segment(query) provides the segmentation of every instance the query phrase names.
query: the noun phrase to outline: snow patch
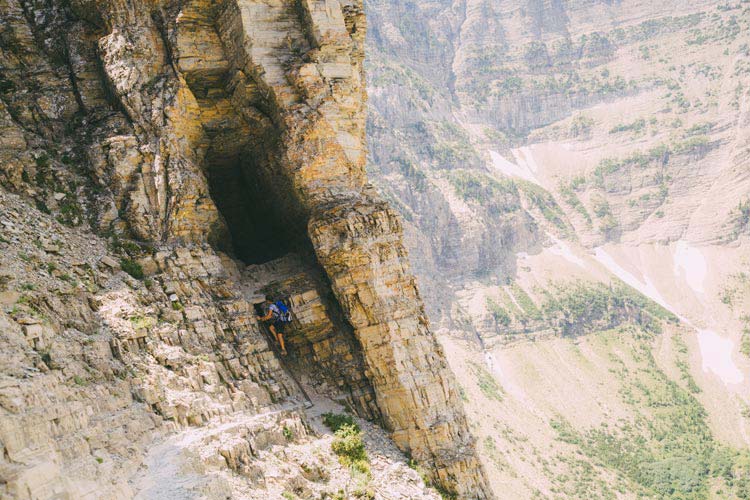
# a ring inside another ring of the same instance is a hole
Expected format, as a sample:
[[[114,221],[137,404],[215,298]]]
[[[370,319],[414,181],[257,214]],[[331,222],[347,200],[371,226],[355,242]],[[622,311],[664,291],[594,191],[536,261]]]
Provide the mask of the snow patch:
[[[722,380],[726,384],[738,384],[744,381],[744,376],[732,359],[732,354],[734,347],[732,340],[724,338],[712,330],[698,329],[698,341],[702,359],[702,368],[704,372],[712,372]]]
[[[573,253],[568,244],[561,240],[549,234],[547,235],[554,241],[555,245],[549,248],[549,250],[552,254],[560,256],[572,263],[582,268],[586,267],[584,260],[579,257]]]
[[[612,273],[624,282],[670,311],[674,312],[674,310],[660,294],[651,280],[646,275],[643,282],[620,266],[602,247],[596,247],[594,258],[603,265]]]
[[[692,246],[683,240],[677,242],[674,254],[674,273],[677,278],[683,277],[690,288],[697,294],[705,294],[704,283],[707,272],[707,267],[706,260],[700,249]]]
[[[507,176],[519,178],[540,185],[534,174],[526,163],[525,161],[523,165],[510,162],[497,152],[489,150],[489,152],[492,162],[492,166],[503,174]]]
[[[534,176],[539,170],[539,168],[535,160],[532,152],[530,147],[526,146],[520,148],[512,151],[517,163],[520,167],[528,169]]]
[[[732,359],[732,355],[735,345],[731,339],[725,338],[712,330],[698,328],[666,302],[646,275],[643,282],[624,269],[602,248],[595,248],[595,258],[620,279],[678,316],[682,322],[696,330],[702,361],[703,372],[712,372],[726,384],[738,384],[744,381],[744,376]],[[684,273],[687,283],[696,292],[703,293],[703,283],[706,273],[706,264],[705,259],[700,251],[686,245],[682,246],[678,244],[678,248],[675,253],[675,275],[678,269]]]

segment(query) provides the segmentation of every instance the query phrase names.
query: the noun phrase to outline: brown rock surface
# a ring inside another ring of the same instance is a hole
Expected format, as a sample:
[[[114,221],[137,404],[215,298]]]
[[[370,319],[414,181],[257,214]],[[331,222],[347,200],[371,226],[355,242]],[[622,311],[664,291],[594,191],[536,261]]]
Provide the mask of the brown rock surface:
[[[364,12],[360,1],[311,0],[151,2],[136,0],[52,2],[0,1],[4,29],[0,112],[3,245],[11,250],[0,259],[8,292],[0,318],[4,358],[0,390],[1,494],[19,498],[94,497],[128,498],[142,490],[130,482],[150,443],[166,432],[240,420],[282,409],[296,411],[307,396],[295,378],[302,372],[319,373],[333,397],[346,400],[358,414],[382,420],[399,449],[415,458],[437,485],[464,498],[490,497],[451,373],[428,326],[402,241],[401,221],[368,184],[365,173]],[[296,250],[305,262],[255,288],[287,295],[301,318],[290,336],[293,360],[281,362],[259,324],[246,294],[248,264],[262,265]],[[229,469],[239,474],[257,474],[250,456],[254,441],[246,433],[220,453]],[[299,415],[269,420],[276,440],[281,426],[305,430]],[[98,236],[80,227],[90,221]]]

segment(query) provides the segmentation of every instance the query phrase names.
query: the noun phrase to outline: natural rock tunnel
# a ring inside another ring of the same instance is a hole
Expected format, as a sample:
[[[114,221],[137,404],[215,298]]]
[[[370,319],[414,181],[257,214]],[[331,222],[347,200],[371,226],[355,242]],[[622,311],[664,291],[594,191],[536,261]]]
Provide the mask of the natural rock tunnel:
[[[218,249],[235,256],[246,264],[257,264],[269,261],[299,249],[304,242],[305,232],[294,218],[284,212],[274,200],[275,196],[272,189],[258,178],[260,155],[244,152],[229,157],[212,154],[207,155],[205,165],[211,196],[222,216],[226,225],[226,230],[223,236],[216,241]]]
[[[299,381],[329,396],[345,399],[350,407],[361,416],[378,419],[379,412],[365,366],[362,349],[333,295],[328,280],[317,262],[307,231],[306,218],[297,201],[292,187],[282,168],[283,149],[279,138],[283,135],[274,120],[274,102],[258,89],[258,83],[231,64],[225,45],[232,37],[232,23],[222,23],[217,12],[212,16],[187,10],[178,27],[177,63],[200,109],[200,120],[205,135],[200,146],[202,154],[202,170],[207,179],[211,198],[221,214],[222,226],[210,240],[217,249],[231,255],[245,264],[240,281],[247,300],[257,305],[267,295],[288,301],[296,319],[286,330],[285,337],[290,354],[284,363]],[[268,336],[269,343],[275,344],[275,340]]]
[[[270,115],[272,104],[259,93],[256,83],[234,68],[227,56],[222,38],[232,37],[227,27],[219,25],[216,12],[192,11],[188,8],[177,29],[177,64],[200,109],[200,121],[205,134],[199,147],[203,151],[202,170],[208,181],[210,194],[222,217],[224,225],[211,240],[217,248],[238,258],[247,264],[258,264],[280,257],[304,244],[305,227],[303,221],[289,212],[294,201],[288,183],[279,171],[278,158],[279,152],[278,131]]]
[[[264,168],[261,163],[268,155],[245,152],[235,156],[207,155],[206,169],[212,198],[223,216],[228,235],[216,242],[219,249],[227,251],[245,264],[240,283],[246,298],[256,306],[256,312],[261,315],[260,301],[269,296],[276,300],[284,300],[292,309],[294,320],[285,328],[284,335],[289,354],[283,363],[303,385],[329,397],[344,400],[351,409],[361,416],[377,420],[380,416],[365,365],[361,346],[331,292],[330,284],[316,260],[303,224],[290,213],[283,210],[284,204],[275,200],[281,191],[264,183],[259,174]],[[275,340],[266,332],[269,342],[275,346]]]

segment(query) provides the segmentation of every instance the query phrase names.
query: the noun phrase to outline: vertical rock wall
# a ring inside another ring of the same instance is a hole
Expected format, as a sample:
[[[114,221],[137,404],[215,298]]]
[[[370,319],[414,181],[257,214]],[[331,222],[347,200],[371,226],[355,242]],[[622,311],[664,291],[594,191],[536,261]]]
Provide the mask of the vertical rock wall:
[[[436,481],[448,490],[456,490],[462,498],[484,497],[488,494],[454,382],[438,343],[430,332],[413,276],[409,273],[399,218],[365,182],[364,106],[365,98],[362,57],[365,20],[359,4],[344,5],[343,15],[335,1],[300,1],[305,26],[294,15],[292,2],[236,2],[243,24],[242,45],[245,49],[242,67],[253,68],[272,94],[278,127],[282,130],[281,166],[291,179],[297,198],[309,217],[308,230],[319,260],[332,282],[333,289],[361,344],[381,410],[397,444],[433,470]],[[268,33],[281,29],[289,32],[289,52],[281,49],[267,51]],[[302,61],[294,56],[297,51],[306,51]]]
[[[319,258],[332,280],[333,288],[363,347],[381,410],[398,446],[407,451],[418,461],[432,468],[438,482],[450,491],[456,491],[460,498],[486,498],[488,493],[457,391],[457,386],[440,346],[429,329],[424,310],[413,276],[409,272],[399,219],[387,204],[377,199],[365,197],[357,200],[345,201],[322,212],[310,221],[311,235]]]

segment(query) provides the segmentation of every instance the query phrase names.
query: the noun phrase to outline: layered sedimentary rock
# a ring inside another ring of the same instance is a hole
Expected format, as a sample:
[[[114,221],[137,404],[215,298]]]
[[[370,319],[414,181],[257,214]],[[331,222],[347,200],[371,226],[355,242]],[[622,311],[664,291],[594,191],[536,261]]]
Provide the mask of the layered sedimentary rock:
[[[319,219],[311,220],[311,235],[321,262],[331,276],[333,287],[357,334],[372,373],[372,380],[382,412],[397,444],[410,452],[415,459],[434,466],[440,483],[456,489],[462,497],[474,497],[486,494],[480,465],[473,452],[473,443],[459,400],[457,387],[439,345],[429,329],[424,309],[413,278],[406,265],[406,252],[401,241],[401,227],[397,216],[383,201],[332,207]],[[439,442],[454,443],[448,448],[440,447]]]
[[[241,290],[242,273],[224,251],[249,264],[261,264],[296,249],[324,276],[315,286],[330,287],[335,301],[342,318],[315,316],[308,339],[300,342],[317,367],[348,391],[348,400],[359,414],[382,419],[397,445],[423,465],[437,485],[464,498],[490,497],[450,370],[424,316],[422,302],[407,264],[400,220],[367,182],[365,171],[365,93],[363,69],[365,20],[361,2],[337,0],[45,2],[9,0],[0,4],[3,13],[2,146],[2,182],[60,223],[76,227],[90,222],[99,234],[109,235],[120,264],[101,247],[87,266],[100,270],[89,278],[94,288],[73,302],[90,316],[64,327],[54,322],[57,334],[70,329],[102,333],[102,357],[118,369],[111,371],[85,355],[75,356],[77,371],[62,376],[49,353],[44,328],[32,327],[24,356],[60,382],[71,376],[78,389],[59,400],[62,407],[78,405],[86,399],[87,373],[105,391],[111,372],[123,379],[123,390],[138,399],[137,411],[178,426],[195,426],[235,412],[262,414],[278,405],[302,400],[299,388],[272,353]],[[25,434],[31,413],[4,404],[3,437],[7,452],[3,470],[12,494],[22,497],[81,493],[64,485],[32,491],[25,475],[34,467],[47,468],[48,485],[91,447],[60,448],[59,433],[41,430],[50,423],[43,418]],[[335,363],[324,356],[326,334],[339,347],[352,345],[351,359]],[[32,385],[13,381],[29,401],[37,400]],[[120,265],[134,275],[146,274],[147,283],[116,275]],[[144,444],[156,433],[152,426],[136,431]],[[33,402],[31,414],[44,414],[52,404]],[[42,457],[50,447],[63,455],[50,463]],[[130,494],[124,484],[116,484],[111,496]],[[111,407],[86,411],[109,419]],[[10,316],[11,321],[23,326],[22,315]],[[131,451],[136,458],[144,449],[140,444]],[[84,248],[70,247],[71,259]],[[78,432],[89,423],[76,419]]]

